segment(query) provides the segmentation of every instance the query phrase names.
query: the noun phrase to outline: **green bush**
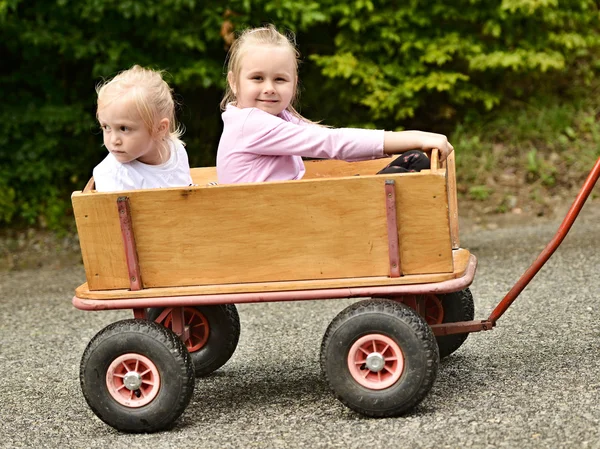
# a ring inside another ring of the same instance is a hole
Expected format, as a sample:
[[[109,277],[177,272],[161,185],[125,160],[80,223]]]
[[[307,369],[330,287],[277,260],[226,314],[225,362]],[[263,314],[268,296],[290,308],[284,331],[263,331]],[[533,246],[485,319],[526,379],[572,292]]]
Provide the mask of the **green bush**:
[[[190,117],[189,105],[201,104],[211,93],[216,102],[221,88],[221,69],[224,52],[219,34],[223,11],[219,5],[202,8],[203,2],[181,0],[161,1],[114,1],[82,0],[77,2],[40,0],[34,1],[13,0],[0,2],[0,39],[3,52],[3,66],[11,69],[0,76],[0,88],[3,93],[3,107],[0,113],[0,172],[0,224],[23,223],[59,228],[69,219],[71,191],[82,188],[91,174],[92,168],[105,157],[105,151],[101,146],[101,134],[95,120],[95,87],[101,80],[135,64],[168,70],[168,80],[174,87],[181,101],[180,117],[189,119],[189,145],[197,150],[191,152],[195,163],[211,162],[215,138],[218,134],[218,106],[200,108]]]
[[[497,2],[465,0],[417,2],[355,0],[351,2],[298,0],[216,1],[166,0],[0,0],[0,47],[4,69],[0,75],[3,106],[0,112],[0,225],[36,224],[57,229],[70,221],[70,192],[82,188],[94,167],[105,155],[95,120],[95,84],[134,64],[164,69],[180,101],[179,118],[188,130],[184,136],[192,166],[213,164],[221,127],[219,102],[224,84],[224,62],[227,48],[221,32],[224,22],[236,30],[269,22],[296,32],[304,59],[301,68],[302,113],[335,126],[358,125],[391,129],[409,127],[450,132],[458,120],[464,123],[508,99],[526,99],[534,92],[563,90],[574,79],[584,85],[597,74],[599,14],[592,0],[505,0]]]
[[[453,123],[451,118],[463,118],[470,109],[489,110],[506,98],[525,98],[542,88],[554,89],[568,82],[570,76],[590,81],[599,68],[593,65],[600,44],[598,7],[594,1],[521,0],[483,1],[464,0],[417,2],[403,2],[356,0],[349,2],[328,2],[331,19],[334,25],[334,46],[329,53],[319,52],[309,57],[321,67],[323,76],[337,81],[338,90],[346,92],[342,97],[343,108],[349,109],[350,105],[359,105],[367,108],[372,121],[401,124],[418,113],[423,127],[440,127],[440,122]]]

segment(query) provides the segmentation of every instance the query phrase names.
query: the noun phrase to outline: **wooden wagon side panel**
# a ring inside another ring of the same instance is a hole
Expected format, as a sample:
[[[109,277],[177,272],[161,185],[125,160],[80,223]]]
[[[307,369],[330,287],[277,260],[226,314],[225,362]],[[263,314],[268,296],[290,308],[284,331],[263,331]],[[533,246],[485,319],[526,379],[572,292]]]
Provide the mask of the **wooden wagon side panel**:
[[[406,174],[395,177],[397,205],[397,218],[399,234],[400,261],[403,275],[453,272],[451,238],[448,211],[448,201],[446,191],[446,178],[443,172],[434,173],[430,172],[423,172],[416,174]]]
[[[205,186],[212,182],[217,182],[217,174],[216,167],[199,167],[191,169],[191,174],[192,180],[195,185],[201,186]]]
[[[129,280],[123,241],[117,208],[117,194],[88,193],[75,192],[72,196],[73,208],[87,281],[91,289],[113,289],[129,287]]]
[[[361,176],[374,175],[389,164],[393,158],[381,158],[379,159],[349,162],[343,160],[327,159],[309,160],[304,162],[306,171],[302,179],[332,178],[347,177],[360,175]]]
[[[452,272],[452,255],[450,249],[446,202],[437,200],[446,198],[444,176],[424,174],[379,176],[223,186],[212,188],[196,187],[125,192],[129,199],[143,287],[158,287],[351,278],[389,275],[389,261],[384,182],[390,178],[396,179],[397,206],[400,235],[401,262],[404,273],[431,273]],[[89,289],[96,290],[129,288],[129,282],[116,204],[117,198],[125,193],[75,193],[73,202]],[[427,205],[433,198],[435,206]],[[441,219],[445,207],[446,219]]]

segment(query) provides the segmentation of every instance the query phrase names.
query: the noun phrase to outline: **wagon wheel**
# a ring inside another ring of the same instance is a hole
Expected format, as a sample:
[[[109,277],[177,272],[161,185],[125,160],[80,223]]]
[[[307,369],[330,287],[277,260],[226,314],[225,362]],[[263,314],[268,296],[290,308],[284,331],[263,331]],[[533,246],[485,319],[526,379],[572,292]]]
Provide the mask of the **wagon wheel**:
[[[425,398],[434,383],[439,363],[438,349],[430,328],[421,317],[408,307],[395,301],[380,299],[372,299],[356,303],[343,310],[330,324],[323,338],[320,361],[323,374],[336,397],[348,407],[366,416],[381,417],[397,416],[410,410]]]
[[[464,321],[472,321],[474,318],[474,303],[473,296],[468,288],[464,290],[438,296],[441,300],[444,312],[443,323],[448,323]],[[439,349],[440,359],[445,358],[461,347],[468,337],[469,333],[462,333],[436,337]]]
[[[444,310],[442,302],[435,294],[427,294],[425,295],[407,295],[400,298],[401,302],[405,304],[413,310],[417,311],[419,301],[423,301],[423,313],[420,315],[424,318],[428,325],[441,324],[444,318]]]
[[[189,326],[190,335],[185,344],[192,358],[196,377],[206,376],[221,367],[231,358],[238,344],[240,333],[240,322],[236,307],[232,304],[223,305],[184,307],[184,323]],[[159,323],[172,330],[172,308],[150,308],[148,312],[148,319]]]
[[[186,408],[193,394],[194,384],[193,364],[187,350],[179,338],[171,331],[157,324],[144,320],[133,319],[120,321],[107,326],[92,339],[85,350],[80,364],[80,383],[83,394],[92,411],[104,422],[118,430],[128,432],[154,432],[171,427]]]
[[[424,308],[423,317],[429,325],[466,321],[470,321],[474,319],[474,303],[472,295],[468,288],[464,290],[447,294],[406,295],[397,299],[414,310],[417,310],[417,305],[419,300],[423,300]],[[464,343],[468,336],[468,333],[436,337],[439,349],[440,360],[446,357],[454,352]]]

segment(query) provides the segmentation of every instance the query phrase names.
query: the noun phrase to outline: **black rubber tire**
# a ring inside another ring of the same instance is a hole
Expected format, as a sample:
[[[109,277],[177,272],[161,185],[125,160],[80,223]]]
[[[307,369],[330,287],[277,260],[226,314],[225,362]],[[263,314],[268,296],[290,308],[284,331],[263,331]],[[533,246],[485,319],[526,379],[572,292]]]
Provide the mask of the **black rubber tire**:
[[[171,427],[187,407],[192,397],[195,383],[192,361],[187,350],[181,341],[175,334],[164,327],[145,320],[131,319],[113,323],[96,334],[85,349],[80,366],[80,383],[83,394],[92,411],[105,423],[120,431],[136,433],[160,431]],[[129,353],[141,354],[151,360],[158,370],[161,383],[157,396],[148,404],[135,408],[120,404],[110,395],[107,385],[106,375],[110,365],[117,357]]]
[[[240,321],[237,309],[232,303],[225,305],[198,306],[194,307],[198,312],[202,313],[208,322],[209,328],[209,336],[207,342],[198,350],[190,353],[194,365],[195,375],[197,377],[207,376],[221,367],[232,357],[239,341],[240,331]],[[149,321],[155,321],[160,315],[165,308],[151,308],[147,310]]]
[[[397,416],[409,411],[424,399],[432,387],[437,374],[439,362],[438,348],[431,329],[419,315],[407,306],[392,300],[382,299],[370,299],[353,304],[338,314],[328,327],[322,340],[320,362],[323,375],[337,398],[349,408],[363,415],[373,417],[386,417]],[[400,347],[404,357],[404,369],[399,379],[389,387],[380,390],[370,389],[358,383],[352,376],[348,367],[348,358],[351,347],[361,337],[369,334],[381,334],[390,338]]]
[[[437,295],[442,303],[444,314],[443,323],[448,323],[464,321],[472,321],[474,318],[474,303],[473,296],[468,288],[464,290],[442,295]],[[468,337],[469,333],[462,333],[436,337],[439,350],[440,359],[447,357],[461,347]]]

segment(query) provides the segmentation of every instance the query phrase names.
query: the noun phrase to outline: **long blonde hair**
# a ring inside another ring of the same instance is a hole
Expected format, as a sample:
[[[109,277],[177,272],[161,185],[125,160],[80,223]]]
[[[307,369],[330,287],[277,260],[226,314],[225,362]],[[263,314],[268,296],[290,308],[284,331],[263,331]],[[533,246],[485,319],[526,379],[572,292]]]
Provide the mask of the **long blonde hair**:
[[[133,100],[137,111],[151,136],[155,136],[156,132],[155,126],[164,118],[169,119],[169,130],[167,138],[174,142],[183,143],[180,139],[184,132],[183,127],[177,123],[175,115],[175,102],[172,94],[172,90],[164,80],[162,71],[158,71],[135,65],[129,69],[121,72],[111,79],[103,82],[96,86],[97,98],[97,117],[99,110],[116,100],[127,96]],[[159,141],[161,156],[168,156],[170,150],[166,142]]]
[[[235,80],[239,80],[243,58],[253,46],[272,46],[288,49],[293,56],[296,79],[297,77],[300,54],[296,47],[295,36],[290,32],[287,36],[278,31],[274,25],[270,24],[264,27],[246,29],[235,39],[229,50],[227,61],[227,73],[232,72]],[[228,103],[236,104],[236,97],[229,83],[227,83],[224,96],[220,104],[221,110],[225,110]],[[294,106],[297,102],[299,96],[297,82],[292,99],[286,110],[299,119],[312,123],[311,121],[301,116],[296,110]]]

